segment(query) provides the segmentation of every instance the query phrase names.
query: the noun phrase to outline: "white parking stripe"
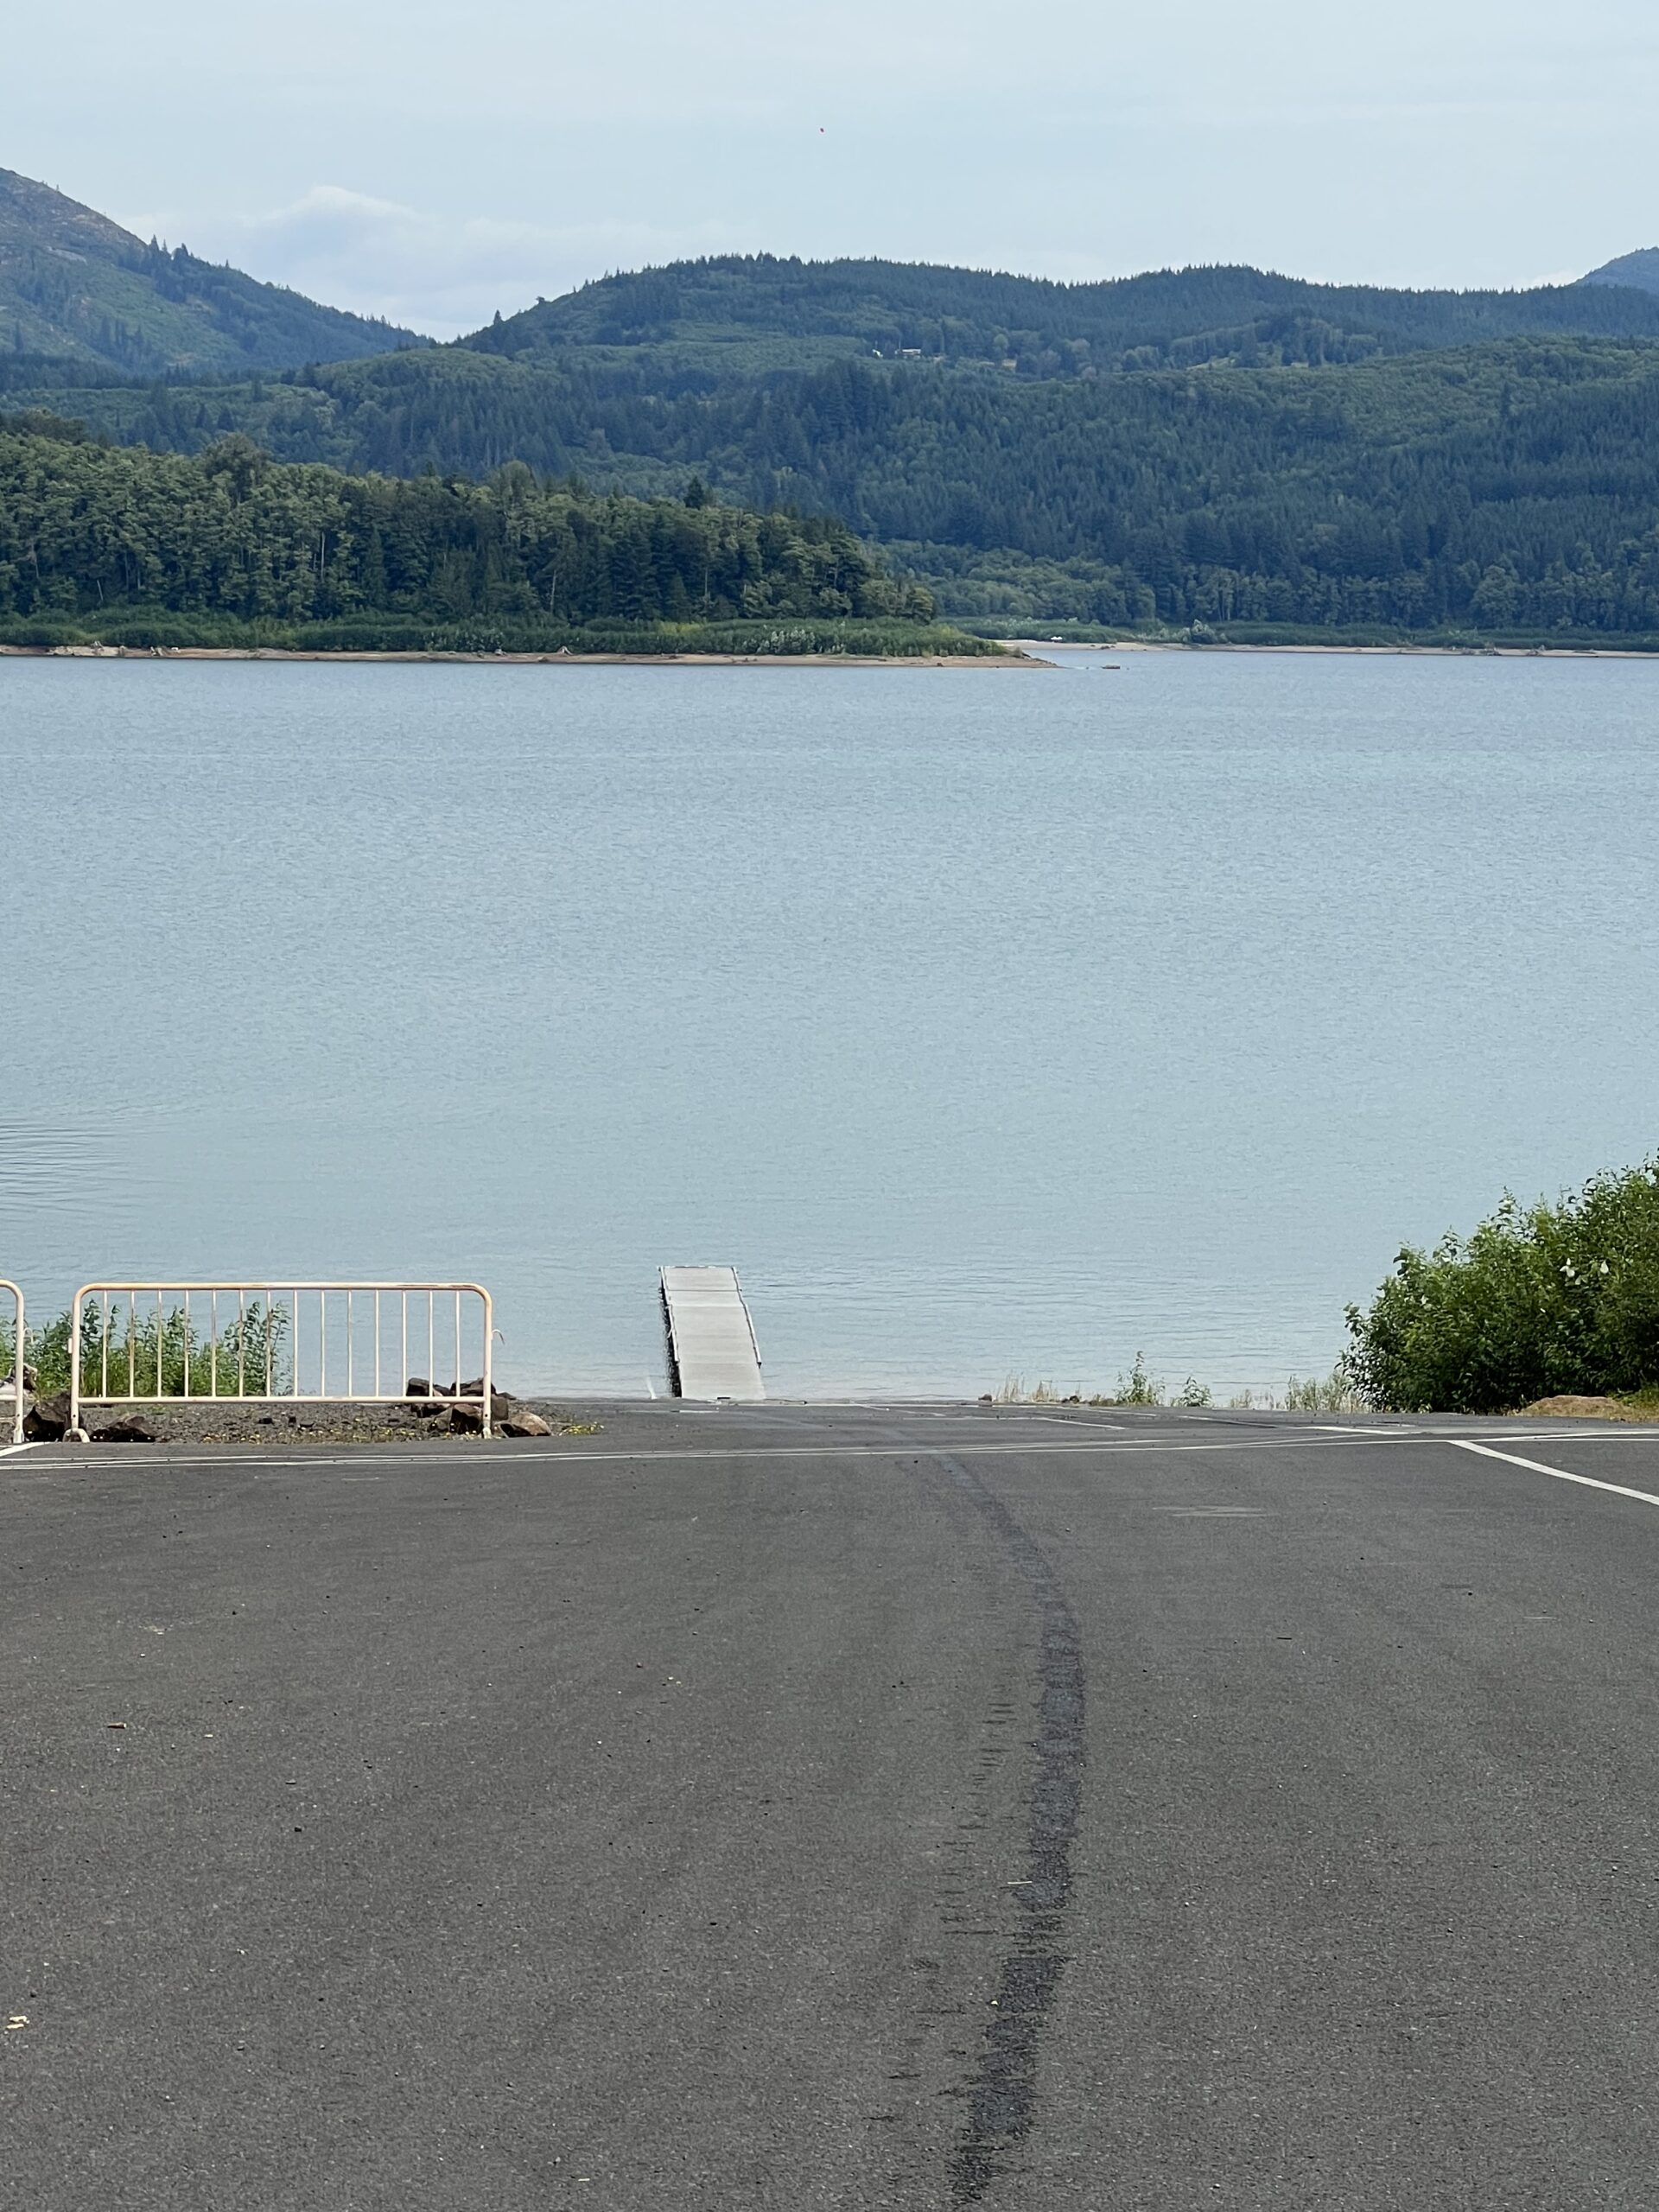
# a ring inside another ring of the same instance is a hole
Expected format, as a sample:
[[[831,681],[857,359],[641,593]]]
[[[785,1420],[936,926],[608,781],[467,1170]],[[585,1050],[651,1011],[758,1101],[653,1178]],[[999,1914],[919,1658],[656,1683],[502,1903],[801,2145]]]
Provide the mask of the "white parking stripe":
[[[363,1447],[324,1457],[287,1458],[281,1451],[249,1447],[239,1452],[148,1458],[141,1447],[130,1447],[120,1455],[59,1463],[99,1471],[143,1463],[156,1467],[248,1467],[266,1474],[362,1463],[363,1452],[374,1449],[378,1465],[480,1469],[528,1464],[643,1465],[662,1463],[717,1463],[927,1459],[938,1455],[942,1440],[922,1438],[889,1443],[646,1447],[572,1450],[520,1449],[485,1454],[479,1447],[395,1453],[384,1447]],[[956,1442],[948,1447],[964,1459],[1007,1456],[1039,1458],[1085,1455],[1184,1456],[1286,1449],[1306,1452],[1338,1448],[1333,1440],[1229,1437],[1224,1440],[1192,1444],[1148,1440]],[[1390,1440],[1368,1431],[1357,1435],[1354,1441],[1365,1444]],[[1406,1438],[1407,1444],[1438,1440]]]
[[[1456,1448],[1501,1461],[1563,1481],[1599,1490],[1659,1507],[1659,1495],[1604,1481],[1556,1468],[1475,1442],[1459,1440],[1445,1440],[1454,1443]]]
[[[19,1444],[0,1448],[0,1459],[20,1454],[35,1448],[32,1442]]]
[[[105,1455],[46,1459],[42,1467],[71,1466],[86,1472],[122,1467],[244,1469],[265,1476],[340,1465],[489,1469],[530,1464],[641,1465],[659,1463],[922,1459],[938,1453],[940,1439],[919,1437],[899,1442],[606,1447],[580,1449],[438,1446],[410,1452],[369,1446],[336,1449],[324,1456],[298,1456],[303,1447],[249,1446],[185,1455],[133,1446]],[[1216,1440],[1175,1442],[1176,1431],[1143,1438],[1082,1436],[1077,1440],[957,1441],[951,1447],[963,1457],[1182,1456],[1288,1451],[1306,1453],[1393,1444],[1401,1448],[1449,1445],[1484,1452],[1490,1448],[1444,1431],[1328,1427],[1309,1424],[1300,1429],[1246,1438],[1234,1430]],[[1521,1430],[1515,1440],[1548,1440],[1552,1445],[1583,1442],[1659,1446],[1659,1428],[1602,1424],[1562,1433]],[[1615,1491],[1622,1488],[1541,1467],[1541,1471]],[[1624,1494],[1659,1503],[1647,1492],[1631,1491]],[[1515,1455],[1491,1451],[1490,1456],[1511,1459]]]

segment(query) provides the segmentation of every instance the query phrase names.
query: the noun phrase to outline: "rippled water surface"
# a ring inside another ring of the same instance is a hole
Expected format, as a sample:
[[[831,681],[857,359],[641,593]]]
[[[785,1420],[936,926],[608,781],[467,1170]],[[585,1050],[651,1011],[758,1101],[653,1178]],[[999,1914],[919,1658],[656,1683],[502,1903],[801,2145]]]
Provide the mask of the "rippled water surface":
[[[663,1262],[734,1262],[744,1277],[774,1392],[982,1390],[1008,1376],[1107,1383],[1143,1347],[1154,1372],[1236,1389],[1329,1366],[1346,1302],[1376,1284],[1398,1243],[1471,1221],[1507,1185],[1534,1195],[1659,1141],[1653,850],[1659,823],[1659,664],[1140,654],[1070,654],[1055,671],[569,669],[0,662],[0,976],[21,977],[0,1086],[0,1265],[48,1306],[92,1274],[479,1275],[496,1291],[506,1371],[520,1382],[635,1391],[661,1379],[654,1272]]]

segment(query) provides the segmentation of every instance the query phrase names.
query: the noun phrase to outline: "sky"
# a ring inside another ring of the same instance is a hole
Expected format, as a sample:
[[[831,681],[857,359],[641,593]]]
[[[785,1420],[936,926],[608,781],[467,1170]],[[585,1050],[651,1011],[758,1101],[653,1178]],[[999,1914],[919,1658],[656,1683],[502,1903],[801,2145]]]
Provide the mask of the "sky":
[[[281,10],[238,0],[79,0],[69,67],[61,22],[34,7],[7,25],[6,65],[16,86],[0,160],[127,224],[330,302],[446,337],[613,270],[717,251],[876,255],[1084,279],[1199,262],[1246,262],[1317,279],[1421,285],[1521,285],[1571,276],[1659,238],[1659,11],[1647,0],[1053,0],[1026,11],[987,0],[842,0],[804,8],[782,0],[289,0]]]

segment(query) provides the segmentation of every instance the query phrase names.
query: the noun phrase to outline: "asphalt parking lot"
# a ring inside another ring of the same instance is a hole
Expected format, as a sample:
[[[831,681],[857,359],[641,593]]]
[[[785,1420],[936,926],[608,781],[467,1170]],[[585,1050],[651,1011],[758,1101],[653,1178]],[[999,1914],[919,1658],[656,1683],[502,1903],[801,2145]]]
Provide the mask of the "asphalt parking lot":
[[[43,1446],[0,1459],[4,1682],[0,2082],[13,2201],[35,2211],[194,2208],[899,2207],[1105,2212],[1651,2206],[1659,2137],[1651,2087],[1659,2012],[1658,1668],[1659,1429],[978,1407],[605,1407],[597,1435],[330,1450]]]

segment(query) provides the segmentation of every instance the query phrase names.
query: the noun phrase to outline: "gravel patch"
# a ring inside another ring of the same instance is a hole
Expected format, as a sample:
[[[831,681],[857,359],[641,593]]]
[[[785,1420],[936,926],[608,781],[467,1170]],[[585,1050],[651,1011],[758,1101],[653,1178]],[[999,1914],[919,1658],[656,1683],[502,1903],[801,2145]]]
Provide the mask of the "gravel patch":
[[[124,1441],[122,1437],[102,1438],[102,1433],[135,1421],[156,1442],[248,1445],[378,1444],[442,1440],[451,1445],[457,1434],[477,1433],[479,1400],[435,1398],[369,1405],[333,1402],[304,1402],[293,1406],[204,1401],[164,1404],[84,1406],[83,1419],[94,1440]],[[596,1433],[598,1424],[593,1414],[563,1402],[496,1395],[493,1409],[495,1425],[519,1412],[537,1414],[555,1434]]]

